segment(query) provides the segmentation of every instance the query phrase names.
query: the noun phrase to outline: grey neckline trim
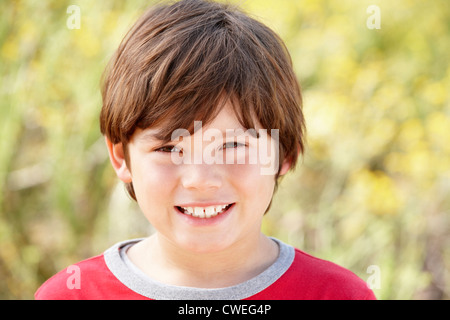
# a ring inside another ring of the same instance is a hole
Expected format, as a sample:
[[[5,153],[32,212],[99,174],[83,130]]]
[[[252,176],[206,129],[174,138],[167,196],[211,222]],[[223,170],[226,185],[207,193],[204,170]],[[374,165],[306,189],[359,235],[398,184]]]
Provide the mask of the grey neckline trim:
[[[223,288],[211,289],[198,288],[169,285],[153,280],[133,264],[128,258],[124,249],[142,240],[138,239],[129,240],[118,243],[105,251],[104,256],[106,264],[109,269],[117,279],[130,289],[142,295],[151,299],[162,300],[240,300],[250,297],[267,288],[280,278],[289,268],[294,260],[295,252],[294,248],[275,238],[270,238],[279,245],[280,251],[277,260],[263,272],[251,279],[242,283],[232,286]]]

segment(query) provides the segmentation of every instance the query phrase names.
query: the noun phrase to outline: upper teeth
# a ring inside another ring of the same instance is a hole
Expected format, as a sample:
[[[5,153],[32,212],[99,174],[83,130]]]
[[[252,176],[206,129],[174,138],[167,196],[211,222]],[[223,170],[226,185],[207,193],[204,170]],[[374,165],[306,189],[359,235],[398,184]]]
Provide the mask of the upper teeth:
[[[209,218],[217,215],[223,211],[225,211],[223,210],[229,206],[230,205],[217,205],[219,206],[198,207],[181,207],[179,208],[183,209],[185,214],[191,215],[195,217],[202,218]]]

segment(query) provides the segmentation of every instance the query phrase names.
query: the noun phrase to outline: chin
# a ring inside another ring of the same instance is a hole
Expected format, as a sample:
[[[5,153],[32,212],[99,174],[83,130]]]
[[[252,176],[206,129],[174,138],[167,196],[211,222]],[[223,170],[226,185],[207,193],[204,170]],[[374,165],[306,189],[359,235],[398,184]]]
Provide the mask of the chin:
[[[197,235],[184,237],[178,241],[178,245],[187,251],[200,254],[209,254],[225,250],[231,246],[233,242],[229,237],[226,237],[215,234],[211,235]]]

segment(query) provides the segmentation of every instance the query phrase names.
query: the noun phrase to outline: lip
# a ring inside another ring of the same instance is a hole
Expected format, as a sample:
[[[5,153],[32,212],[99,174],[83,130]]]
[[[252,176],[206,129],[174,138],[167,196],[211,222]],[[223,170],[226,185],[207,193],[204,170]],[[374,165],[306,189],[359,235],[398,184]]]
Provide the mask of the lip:
[[[180,219],[185,222],[192,226],[213,226],[219,224],[233,213],[236,203],[232,202],[225,203],[223,202],[217,203],[219,202],[209,203],[191,203],[180,205],[175,206],[174,209],[175,212]],[[202,218],[196,217],[182,213],[177,207],[206,207],[216,205],[227,205],[230,204],[232,205],[224,212],[212,217],[208,218]]]
[[[176,205],[176,206],[183,207],[205,207],[214,206],[225,205],[234,204],[234,202],[193,202],[189,203],[184,203]]]

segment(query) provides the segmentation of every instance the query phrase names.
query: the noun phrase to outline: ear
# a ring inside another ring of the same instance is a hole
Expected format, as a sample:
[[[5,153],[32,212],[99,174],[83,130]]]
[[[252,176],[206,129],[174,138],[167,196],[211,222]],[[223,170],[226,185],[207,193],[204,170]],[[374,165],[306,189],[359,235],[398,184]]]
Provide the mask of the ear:
[[[132,177],[131,172],[128,167],[126,163],[125,156],[122,143],[113,144],[109,139],[105,137],[105,139],[108,150],[111,163],[116,173],[120,180],[121,180],[125,183],[132,183]]]
[[[293,160],[292,157],[288,157],[290,158],[285,158],[280,168],[278,176],[282,176],[286,174],[291,168],[293,164]],[[300,155],[301,151],[300,146],[298,146],[297,151],[297,157]]]
[[[284,160],[279,171],[278,176],[282,176],[286,174],[289,170],[290,169],[292,164],[292,160],[289,158]]]

